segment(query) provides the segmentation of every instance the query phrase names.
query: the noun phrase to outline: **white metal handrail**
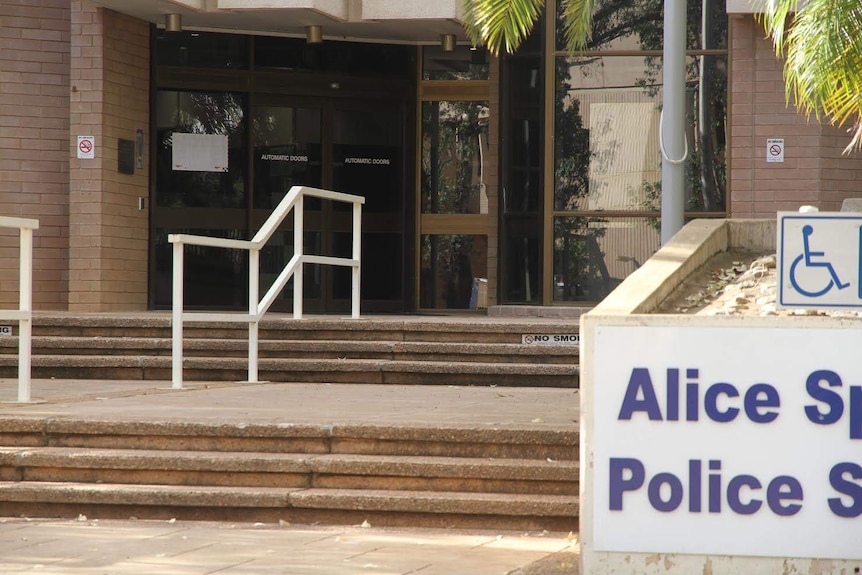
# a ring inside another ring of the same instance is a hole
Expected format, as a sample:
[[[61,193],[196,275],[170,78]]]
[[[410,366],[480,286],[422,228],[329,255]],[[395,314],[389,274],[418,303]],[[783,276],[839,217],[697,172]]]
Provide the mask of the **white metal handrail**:
[[[249,241],[182,234],[170,234],[167,239],[173,245],[172,362],[172,389],[182,389],[183,347],[183,320],[208,321],[247,322],[249,326],[248,382],[258,383],[258,323],[292,276],[294,280],[293,305],[293,319],[302,319],[303,277],[303,264],[312,263],[352,268],[352,295],[351,318],[360,318],[361,205],[366,201],[360,196],[301,186],[293,186],[253,238]],[[183,264],[184,248],[185,244],[192,245],[249,250],[249,303],[248,314],[228,313],[183,313]],[[304,254],[303,241],[303,199],[307,196],[349,203],[353,205],[353,242],[351,258],[341,258]],[[260,251],[292,210],[294,220],[294,255],[281,272],[263,298],[259,300],[259,271]]]
[[[7,228],[16,228],[20,230],[19,294],[19,310],[0,310],[0,320],[18,320],[19,326],[18,402],[23,403],[30,402],[31,386],[32,296],[32,276],[33,230],[39,229],[39,220],[0,216],[0,227]]]

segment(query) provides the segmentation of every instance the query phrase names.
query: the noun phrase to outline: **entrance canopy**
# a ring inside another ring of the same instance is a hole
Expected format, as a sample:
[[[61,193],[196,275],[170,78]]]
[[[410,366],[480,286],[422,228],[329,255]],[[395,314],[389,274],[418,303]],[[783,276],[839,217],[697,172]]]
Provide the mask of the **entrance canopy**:
[[[376,40],[417,43],[438,43],[442,34],[455,34],[459,40],[466,41],[467,37],[459,21],[462,13],[460,0],[443,0],[432,2],[421,0],[363,0],[359,1],[333,0],[91,0],[93,4],[158,25],[163,25],[167,14],[181,14],[183,28],[227,32],[252,33],[305,37],[305,27],[313,25],[321,26],[324,38],[343,40]]]

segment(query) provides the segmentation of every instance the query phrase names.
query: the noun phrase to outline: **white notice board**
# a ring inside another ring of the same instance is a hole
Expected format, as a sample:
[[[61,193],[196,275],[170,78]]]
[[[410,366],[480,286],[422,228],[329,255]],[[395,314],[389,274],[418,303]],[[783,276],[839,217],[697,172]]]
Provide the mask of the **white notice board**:
[[[228,172],[228,135],[179,133],[175,132],[172,136],[172,169],[176,171],[223,172]]]

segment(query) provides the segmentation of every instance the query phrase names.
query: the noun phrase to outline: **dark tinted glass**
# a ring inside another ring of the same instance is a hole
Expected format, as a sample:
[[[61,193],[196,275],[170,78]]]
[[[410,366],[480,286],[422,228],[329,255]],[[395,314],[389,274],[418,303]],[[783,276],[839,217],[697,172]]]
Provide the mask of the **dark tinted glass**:
[[[363,213],[399,213],[402,205],[401,124],[400,112],[359,110],[336,110],[334,114],[333,135],[333,190],[366,197]],[[349,210],[351,205],[336,201],[335,208],[339,210]]]
[[[245,180],[247,163],[245,133],[245,96],[240,94],[221,92],[195,92],[161,91],[157,93],[156,114],[157,123],[156,192],[156,204],[161,207],[184,207],[237,208],[246,206]],[[223,167],[190,170],[178,168],[175,162],[178,154],[205,157],[203,149],[188,143],[174,147],[174,133],[188,134],[182,141],[195,136],[221,136],[227,141],[228,165]]]
[[[166,32],[161,29],[157,31],[155,51],[157,65],[164,66],[177,66],[207,68],[247,69],[249,65],[249,37],[241,35],[186,31],[180,32]]]
[[[247,307],[248,259],[248,251],[210,247],[186,245],[184,249],[184,308],[204,307],[209,309]],[[173,244],[168,243],[168,234],[183,233],[230,239],[246,239],[244,230],[174,230],[156,229],[154,243],[156,261],[155,294],[155,305],[159,307],[170,307],[172,302]]]
[[[656,211],[660,210],[661,182],[661,158],[658,140],[662,93],[661,58],[649,56],[558,57],[555,102],[554,210],[559,211]],[[706,55],[687,58],[686,105],[686,136],[688,151],[686,166],[686,211],[722,212],[725,208],[726,170],[727,57]]]
[[[422,213],[447,214],[476,214],[488,212],[488,199],[484,184],[484,157],[488,147],[488,129],[489,107],[487,102],[460,101],[434,101],[423,103],[421,177]]]
[[[593,16],[593,29],[592,36],[587,46],[587,50],[662,50],[664,30],[664,0],[598,0]],[[686,0],[687,30],[687,49],[727,49],[728,18],[726,12],[725,0]],[[556,49],[562,50],[566,48],[564,25],[562,14],[563,2],[558,4]]]
[[[605,297],[629,275],[657,251],[660,244],[660,225],[657,218],[611,218],[562,217],[554,219],[554,301],[599,301]]]
[[[309,44],[303,39],[260,36],[254,38],[255,68],[271,68],[318,73],[332,73],[353,76],[375,76],[404,77],[409,75],[415,47],[387,44],[368,44],[327,40],[319,44]]]
[[[261,106],[254,109],[252,120],[252,136],[254,148],[253,164],[254,168],[254,207],[258,209],[274,209],[291,188],[296,185],[320,188],[322,184],[321,163],[321,111],[316,109],[298,108],[282,106]]]
[[[422,235],[421,240],[421,266],[420,306],[425,309],[469,309],[478,307],[478,301],[474,294],[481,280],[487,278],[487,237],[467,235]]]
[[[456,46],[455,50],[448,52],[444,51],[440,46],[433,45],[423,47],[422,51],[423,57],[423,80],[487,80],[489,76],[488,55],[484,49],[478,49],[474,50],[467,46]]]

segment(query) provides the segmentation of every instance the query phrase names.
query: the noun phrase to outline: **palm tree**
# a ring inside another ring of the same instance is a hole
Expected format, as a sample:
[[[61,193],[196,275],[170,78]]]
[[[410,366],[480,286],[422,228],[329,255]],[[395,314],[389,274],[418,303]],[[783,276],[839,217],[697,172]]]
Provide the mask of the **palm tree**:
[[[845,152],[862,147],[862,34],[862,3],[858,0],[809,0],[806,4],[796,0],[767,0],[762,19],[767,32],[773,39],[777,54],[786,57],[785,74],[787,100],[795,103],[802,112],[813,115],[819,119],[825,116],[833,125],[846,126],[853,134]]]
[[[493,54],[498,55],[503,47],[507,53],[513,53],[529,34],[544,7],[544,0],[465,0],[465,28],[475,45],[484,45]],[[567,48],[572,52],[578,51],[586,46],[591,34],[593,10],[597,0],[560,0]]]

